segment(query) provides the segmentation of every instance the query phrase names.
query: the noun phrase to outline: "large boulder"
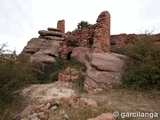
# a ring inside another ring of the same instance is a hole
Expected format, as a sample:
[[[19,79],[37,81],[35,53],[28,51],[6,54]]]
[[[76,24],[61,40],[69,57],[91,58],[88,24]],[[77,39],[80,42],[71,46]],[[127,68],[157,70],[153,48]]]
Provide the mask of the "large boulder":
[[[117,56],[115,54],[109,53],[103,53],[101,54],[97,53],[93,53],[91,54],[87,54],[88,61],[90,64],[92,66],[98,70],[100,71],[115,72],[122,72],[123,70],[123,69],[125,62]]]
[[[99,90],[108,90],[112,88],[115,84],[117,84],[121,83],[121,81],[126,65],[126,63],[127,57],[123,55],[120,55],[112,53],[93,53],[87,52],[86,55],[87,60],[86,61],[86,66],[87,68],[85,80],[84,84],[86,89],[88,93],[93,93],[98,91]]]
[[[85,63],[86,61],[86,57],[85,59],[86,55],[85,56],[86,52],[90,49],[89,48],[83,47],[77,47],[72,50],[71,59],[74,59],[82,63]]]

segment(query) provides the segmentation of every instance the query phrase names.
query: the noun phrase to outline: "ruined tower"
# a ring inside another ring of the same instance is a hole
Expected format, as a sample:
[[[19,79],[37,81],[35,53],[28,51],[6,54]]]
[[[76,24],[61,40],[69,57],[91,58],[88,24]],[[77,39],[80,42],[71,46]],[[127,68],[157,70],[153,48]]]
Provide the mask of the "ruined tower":
[[[57,29],[61,30],[64,34],[65,32],[65,20],[59,20],[57,23]]]
[[[95,30],[94,37],[94,41],[93,45],[92,52],[97,53],[101,53],[110,52],[110,15],[108,11],[103,11],[103,13],[102,11],[98,17],[97,22],[97,26]]]

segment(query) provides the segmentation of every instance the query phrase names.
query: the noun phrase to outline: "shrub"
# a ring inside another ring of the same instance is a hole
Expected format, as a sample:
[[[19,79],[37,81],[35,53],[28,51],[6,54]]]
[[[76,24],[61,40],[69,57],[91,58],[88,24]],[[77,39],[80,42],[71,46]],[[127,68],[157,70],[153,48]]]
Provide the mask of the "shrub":
[[[122,86],[125,86],[123,87],[128,88],[141,91],[158,90],[160,90],[160,46],[156,44],[154,44],[154,40],[148,35],[144,35],[140,40],[133,44],[127,45],[127,46],[122,48],[122,47],[117,49],[118,53],[121,53],[126,55],[130,57],[131,59],[128,63],[128,67],[125,73],[123,83],[122,81]]]
[[[90,24],[86,21],[82,21],[78,23],[77,27],[78,29],[82,29],[89,26]]]
[[[13,92],[17,90],[27,84],[32,83],[36,80],[33,74],[32,73],[32,64],[27,60],[27,56],[21,55],[18,56],[13,54],[11,54],[7,56],[9,57],[1,57],[0,62],[0,95],[0,100],[3,100],[3,102],[10,102],[10,100],[13,96]]]
[[[72,67],[77,69],[81,69],[79,68],[84,67],[84,64],[81,63],[77,61],[73,60],[64,61],[64,60],[59,57],[56,57],[56,64],[53,64],[51,71],[48,72],[44,74],[38,75],[37,78],[40,84],[41,83],[49,83],[57,81],[58,75],[59,73],[64,71],[67,67]]]
[[[10,113],[9,109],[16,107],[17,103],[21,104],[21,99],[18,99],[21,97],[14,91],[18,90],[26,85],[30,84],[31,83],[35,83],[36,81],[36,79],[33,74],[36,68],[34,68],[33,64],[30,62],[28,56],[24,55],[16,55],[16,53],[14,52],[12,52],[6,49],[6,44],[0,46],[0,113],[1,115],[0,119],[2,118],[8,120],[6,119],[10,119],[9,116],[11,115],[13,119],[13,117]]]

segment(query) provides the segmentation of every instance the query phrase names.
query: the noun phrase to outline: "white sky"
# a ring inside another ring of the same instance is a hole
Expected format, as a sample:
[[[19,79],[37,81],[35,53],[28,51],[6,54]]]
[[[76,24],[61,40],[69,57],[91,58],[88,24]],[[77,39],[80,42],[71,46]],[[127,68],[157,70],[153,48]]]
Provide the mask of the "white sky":
[[[125,33],[130,34],[134,33],[138,34],[139,33],[144,33],[146,29],[150,31],[154,30],[154,34],[160,33],[160,15],[159,13],[160,9],[159,4],[160,6],[160,0],[13,0],[0,0],[0,44],[4,43],[8,43],[9,48],[13,50],[16,49],[17,53],[20,53],[24,47],[31,38],[39,36],[38,30],[47,29],[48,27],[52,27],[57,28],[57,21],[63,19],[65,20],[66,31],[72,31],[76,28],[78,23],[83,20],[88,22],[92,24],[96,23],[96,20],[98,16],[102,11],[107,10],[111,13],[111,34],[118,34]]]

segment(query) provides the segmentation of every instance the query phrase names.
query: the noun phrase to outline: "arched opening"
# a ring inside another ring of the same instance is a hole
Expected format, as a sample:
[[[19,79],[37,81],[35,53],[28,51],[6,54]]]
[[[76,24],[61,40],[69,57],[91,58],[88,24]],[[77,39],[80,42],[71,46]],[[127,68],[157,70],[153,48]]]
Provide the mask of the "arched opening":
[[[72,52],[71,50],[70,52],[68,52],[67,56],[67,60],[71,60],[71,56]]]

